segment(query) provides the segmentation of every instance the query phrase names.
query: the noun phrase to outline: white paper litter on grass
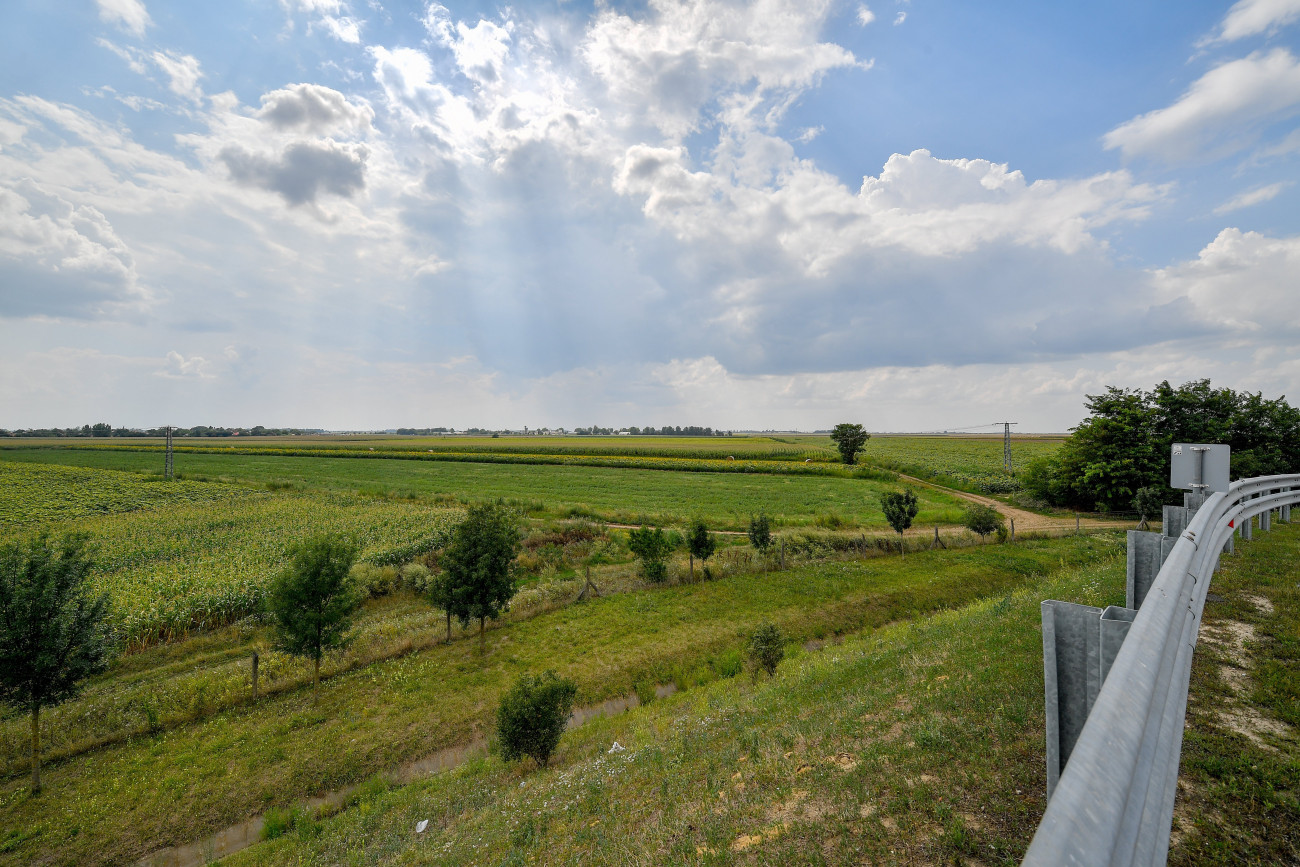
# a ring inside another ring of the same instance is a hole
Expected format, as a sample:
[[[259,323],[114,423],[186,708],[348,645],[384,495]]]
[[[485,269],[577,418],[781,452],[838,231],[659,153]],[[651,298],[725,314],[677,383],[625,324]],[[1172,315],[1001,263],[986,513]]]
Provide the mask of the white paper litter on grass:
[[[416,826],[416,834],[422,833],[425,831],[430,821],[426,819],[418,822]]]
[[[625,751],[625,748],[615,741],[609,751],[607,752],[611,754]]]

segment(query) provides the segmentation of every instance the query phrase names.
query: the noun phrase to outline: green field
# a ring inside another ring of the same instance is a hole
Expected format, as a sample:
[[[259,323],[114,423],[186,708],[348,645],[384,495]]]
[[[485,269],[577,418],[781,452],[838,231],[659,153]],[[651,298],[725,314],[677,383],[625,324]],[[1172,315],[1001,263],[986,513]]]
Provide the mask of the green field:
[[[251,490],[247,487],[184,481],[169,483],[147,476],[110,471],[0,462],[0,543],[38,529],[87,533],[98,552],[92,584],[109,595],[118,634],[129,648],[227,624],[256,610],[271,575],[287,560],[288,547],[318,532],[344,534],[359,543],[362,558],[378,563],[403,562],[443,544],[459,515],[459,510],[339,494],[308,495]]]
[[[960,489],[984,493],[1009,493],[1019,489],[1019,481],[1004,472],[1004,445],[1002,437],[968,437],[955,435],[919,437],[897,436],[876,436],[867,442],[864,458],[874,465]],[[1018,472],[1032,459],[1055,452],[1064,440],[1058,437],[1012,437],[1012,472]]]
[[[880,493],[903,486],[872,479],[744,473],[673,472],[623,468],[337,458],[289,457],[267,455],[177,454],[175,471],[185,478],[235,482],[262,487],[296,488],[311,491],[345,491],[387,497],[466,502],[503,498],[534,512],[552,515],[582,515],[612,522],[681,524],[699,515],[719,529],[746,529],[751,515],[763,511],[783,526],[806,526],[836,518],[851,525],[880,530],[888,529],[879,506]],[[160,470],[161,455],[137,451],[62,449],[7,449],[0,453],[3,461],[75,465],[151,473]],[[947,494],[923,488],[917,524],[953,524],[961,521],[961,501]]]
[[[361,619],[363,652],[376,661],[349,667],[342,659],[322,685],[320,708],[311,705],[308,666],[280,661],[271,666],[290,682],[255,705],[227,700],[241,696],[249,653],[265,646],[266,634],[252,627],[199,637],[130,656],[55,719],[83,720],[82,744],[55,738],[69,756],[46,767],[46,795],[28,797],[22,762],[11,763],[0,786],[0,826],[17,831],[1,844],[4,863],[30,863],[39,852],[53,863],[117,863],[138,857],[157,845],[188,842],[271,807],[287,807],[307,797],[356,782],[485,731],[500,693],[517,673],[550,667],[578,681],[582,703],[624,694],[639,684],[671,682],[690,689],[718,678],[724,656],[738,653],[746,634],[762,621],[775,621],[794,642],[871,628],[1011,591],[1038,575],[1066,566],[1116,558],[1115,537],[1071,537],[886,558],[836,561],[780,571],[746,570],[721,580],[618,594],[541,613],[488,632],[487,656],[480,656],[472,639],[440,644],[441,616],[418,600],[380,599]],[[119,740],[92,721],[112,717],[134,736]],[[156,724],[142,732],[154,695]],[[6,720],[17,740],[23,720]],[[135,695],[136,705],[122,706],[122,693]]]

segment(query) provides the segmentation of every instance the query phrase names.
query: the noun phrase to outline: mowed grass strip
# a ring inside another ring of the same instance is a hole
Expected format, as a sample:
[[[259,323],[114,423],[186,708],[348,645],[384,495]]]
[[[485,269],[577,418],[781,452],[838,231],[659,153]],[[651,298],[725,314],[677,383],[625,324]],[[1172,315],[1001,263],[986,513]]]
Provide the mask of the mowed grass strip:
[[[1237,542],[1237,553],[1223,558],[1223,570],[1213,578],[1195,656],[1169,864],[1189,867],[1228,864],[1300,864],[1300,526],[1275,524],[1273,533],[1255,532],[1253,542]]]
[[[795,640],[863,629],[956,606],[992,594],[1004,594],[1059,566],[1115,559],[1120,543],[1117,535],[1057,539],[915,554],[905,558],[844,561],[608,597],[490,631],[486,657],[469,641],[453,642],[349,672],[322,683],[320,707],[313,707],[308,689],[274,697],[254,706],[230,710],[196,724],[97,750],[47,767],[45,794],[31,798],[21,776],[0,784],[0,827],[22,830],[4,841],[3,863],[105,864],[127,862],[163,845],[187,843],[266,810],[350,785],[446,746],[466,742],[489,729],[500,694],[519,673],[552,669],[579,682],[581,703],[627,693],[637,684],[671,681],[692,685],[708,679],[709,659],[738,649],[760,621],[774,621]]]
[[[365,864],[369,865],[554,864],[620,865],[669,864],[1017,864],[1045,806],[1040,600],[1059,598],[1100,606],[1123,601],[1123,560],[1119,557],[1081,569],[1066,568],[1007,594],[917,621],[887,626],[812,653],[801,653],[781,664],[773,680],[738,677],[664,699],[617,717],[593,721],[566,734],[550,769],[537,771],[531,764],[504,765],[492,754],[456,770],[390,791],[378,780],[337,816],[322,818],[301,812],[282,837],[230,857],[231,865]],[[421,820],[430,820],[425,834],[414,833]]]
[[[867,529],[888,529],[879,505],[880,493],[901,488],[901,484],[862,479],[761,474],[677,472],[612,468],[238,455],[186,454],[176,458],[176,471],[191,479],[237,482],[256,486],[356,492],[389,497],[442,498],[468,502],[503,498],[539,513],[585,515],[612,522],[682,524],[699,515],[719,529],[746,529],[751,515],[764,511],[782,526],[813,525],[819,516],[834,516]],[[5,449],[0,459],[153,473],[159,471],[162,458],[156,454],[124,451],[53,449]],[[921,508],[916,524],[953,524],[961,522],[963,500],[931,489],[917,489]]]

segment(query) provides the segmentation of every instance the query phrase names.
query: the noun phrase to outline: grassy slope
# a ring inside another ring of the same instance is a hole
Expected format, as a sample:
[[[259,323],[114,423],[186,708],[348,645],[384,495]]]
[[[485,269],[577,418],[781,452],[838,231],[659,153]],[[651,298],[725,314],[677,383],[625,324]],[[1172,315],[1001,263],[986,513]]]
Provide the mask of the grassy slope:
[[[744,529],[752,513],[764,511],[784,525],[810,525],[818,514],[835,513],[867,528],[888,529],[879,507],[879,493],[899,486],[861,479],[728,473],[703,473],[609,468],[286,457],[275,456],[187,454],[176,457],[176,470],[184,476],[262,485],[285,484],[316,490],[338,490],[411,497],[440,496],[473,500],[504,497],[559,514],[573,508],[616,522],[662,521],[678,524],[700,514],[720,528]],[[55,449],[5,449],[0,452],[0,459],[151,472],[158,472],[161,459],[156,453]],[[960,523],[960,500],[938,492],[920,489],[921,509],[917,524]]]
[[[1080,569],[1064,569],[1008,594],[916,622],[889,626],[783,663],[775,679],[756,683],[745,677],[713,683],[611,719],[594,721],[566,735],[553,768],[539,772],[529,764],[504,765],[493,755],[452,772],[389,791],[373,785],[352,807],[329,819],[301,818],[285,836],[232,857],[232,865],[371,864],[780,864],[917,863],[1016,864],[1036,826],[1044,804],[1042,667],[1039,602],[1049,596],[1102,606],[1123,600],[1122,559]],[[414,823],[429,818],[430,830],[417,837]],[[614,740],[628,751],[610,754]]]
[[[1223,600],[1208,603],[1194,661],[1187,729],[1185,733],[1173,848],[1170,865],[1300,864],[1300,526],[1292,524],[1268,533],[1256,531],[1254,541],[1238,545],[1238,554],[1224,559],[1225,568],[1212,581],[1211,592]]]
[[[21,775],[0,783],[0,828],[19,829],[0,845],[3,863],[29,863],[39,854],[53,863],[113,863],[135,858],[158,845],[187,842],[258,812],[349,784],[482,731],[503,688],[518,672],[553,668],[579,681],[581,702],[624,693],[636,682],[675,680],[686,684],[708,679],[708,660],[741,644],[743,636],[764,620],[773,620],[796,639],[870,627],[1012,591],[1031,577],[1062,565],[1112,557],[1117,550],[1116,537],[1081,537],[911,555],[907,558],[833,562],[762,575],[738,575],[721,581],[612,596],[491,631],[487,658],[479,658],[473,641],[457,641],[342,674],[323,684],[320,708],[313,708],[306,690],[283,694],[150,737],[108,747],[51,765],[45,774],[47,794],[31,799]]]

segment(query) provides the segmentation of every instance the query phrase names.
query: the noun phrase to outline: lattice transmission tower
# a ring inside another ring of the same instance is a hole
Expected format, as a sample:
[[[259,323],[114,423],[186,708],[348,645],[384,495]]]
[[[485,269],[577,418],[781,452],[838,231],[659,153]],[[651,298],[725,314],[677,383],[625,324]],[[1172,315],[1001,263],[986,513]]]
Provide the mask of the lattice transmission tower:
[[[166,479],[173,479],[174,475],[173,446],[173,427],[169,425],[166,427],[165,466],[164,474]]]
[[[996,424],[1002,424],[1004,429],[1004,471],[1010,475],[1013,471],[1011,444],[1011,434],[1010,427],[1019,423],[1017,422],[1005,422],[995,423]]]

